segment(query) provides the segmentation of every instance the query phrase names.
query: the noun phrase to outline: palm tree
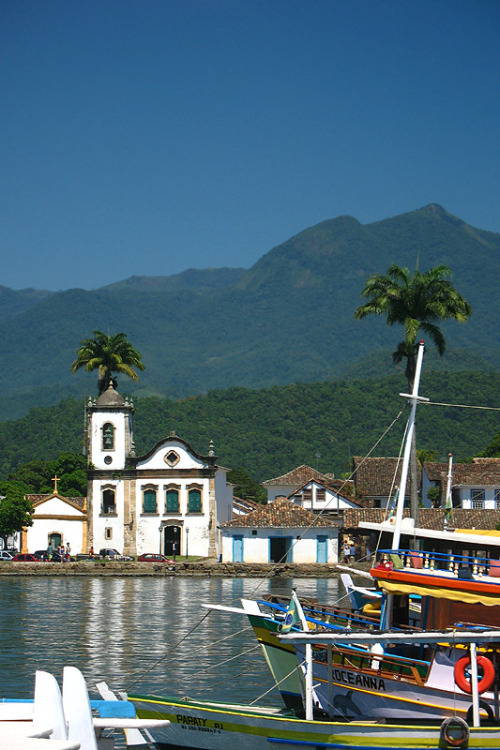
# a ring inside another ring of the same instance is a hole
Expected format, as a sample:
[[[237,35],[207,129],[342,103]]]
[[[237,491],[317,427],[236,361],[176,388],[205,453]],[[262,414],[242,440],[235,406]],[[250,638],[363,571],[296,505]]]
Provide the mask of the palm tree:
[[[452,271],[445,265],[436,266],[421,274],[418,269],[412,274],[408,269],[391,264],[386,275],[374,275],[368,278],[362,296],[369,299],[366,303],[355,310],[354,317],[359,320],[371,314],[385,315],[388,325],[400,324],[404,326],[405,338],[398,345],[393,355],[393,362],[398,363],[406,359],[405,373],[411,390],[414,377],[418,344],[417,338],[420,330],[429,336],[442,357],[446,348],[445,339],[437,324],[447,319],[454,319],[460,322],[465,322],[472,312],[470,304],[456,290],[449,280]]]
[[[138,375],[133,368],[144,370],[145,367],[141,360],[141,355],[131,344],[124,333],[120,333],[113,335],[107,335],[98,330],[93,330],[93,339],[85,339],[80,342],[80,347],[77,352],[77,359],[72,363],[71,370],[72,374],[82,367],[89,371],[98,369],[98,379],[99,395],[107,389],[110,382],[116,387],[116,381],[113,377],[114,372],[124,373],[134,381],[138,381]]]
[[[472,312],[471,306],[457,291],[449,280],[452,271],[445,265],[440,265],[422,273],[417,268],[413,274],[407,269],[392,263],[386,275],[374,275],[368,278],[362,296],[369,300],[355,310],[354,317],[359,320],[371,314],[385,315],[388,325],[400,324],[404,326],[405,338],[398,345],[393,355],[393,363],[398,363],[406,358],[406,367],[405,372],[411,393],[414,379],[418,346],[417,338],[420,330],[429,336],[437,348],[440,355],[444,354],[446,346],[444,337],[437,324],[449,318],[464,323]],[[416,440],[414,431],[410,471],[411,501],[411,512],[416,524],[418,519],[417,472]]]

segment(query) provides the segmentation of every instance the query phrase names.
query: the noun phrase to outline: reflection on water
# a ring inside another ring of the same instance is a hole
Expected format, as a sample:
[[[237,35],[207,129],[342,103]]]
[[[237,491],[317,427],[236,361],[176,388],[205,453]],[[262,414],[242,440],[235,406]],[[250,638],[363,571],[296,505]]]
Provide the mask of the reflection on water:
[[[140,692],[173,693],[225,700],[253,701],[272,687],[272,682],[259,646],[245,616],[206,611],[201,605],[205,603],[239,606],[240,598],[260,598],[269,593],[289,596],[292,586],[296,587],[299,595],[332,604],[338,600],[338,579],[295,579],[195,578],[34,578],[24,577],[0,579],[2,614],[0,625],[0,696],[32,697],[34,670],[46,669],[60,678],[64,664],[71,664],[81,669],[90,687],[105,679],[113,689]],[[278,694],[273,690],[264,700],[269,703],[276,702]]]

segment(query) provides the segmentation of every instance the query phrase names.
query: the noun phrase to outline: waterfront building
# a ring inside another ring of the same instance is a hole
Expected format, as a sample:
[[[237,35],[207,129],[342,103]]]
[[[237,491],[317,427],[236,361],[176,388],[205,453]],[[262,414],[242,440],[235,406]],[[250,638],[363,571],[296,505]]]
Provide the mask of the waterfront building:
[[[110,383],[109,388],[95,400],[89,399],[86,411],[88,471],[87,497],[88,509],[88,543],[96,550],[113,547],[123,554],[133,555],[158,551],[171,557],[177,554],[202,556],[216,559],[221,553],[220,525],[232,518],[232,486],[226,482],[227,469],[218,465],[212,443],[206,455],[199,454],[185,441],[174,432],[158,442],[143,456],[136,456],[133,437],[133,404],[118,393]]]

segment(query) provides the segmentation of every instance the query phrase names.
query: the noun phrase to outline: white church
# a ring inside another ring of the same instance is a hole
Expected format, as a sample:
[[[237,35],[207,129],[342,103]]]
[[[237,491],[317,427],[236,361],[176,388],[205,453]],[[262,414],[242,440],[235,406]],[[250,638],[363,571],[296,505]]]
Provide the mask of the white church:
[[[206,456],[198,454],[189,444],[173,433],[159,442],[144,456],[136,457],[133,438],[133,404],[119,394],[112,385],[96,399],[89,399],[86,410],[88,471],[86,503],[72,509],[73,519],[67,510],[76,503],[57,494],[33,497],[35,509],[33,526],[23,530],[22,551],[33,551],[46,548],[50,542],[71,543],[71,554],[86,553],[91,547],[97,554],[101,548],[113,548],[123,554],[136,556],[143,553],[160,552],[170,557],[174,555],[193,555],[217,559],[222,552],[220,525],[233,518],[233,489],[226,481],[227,469],[218,466],[212,443]],[[47,513],[49,506],[55,513]]]

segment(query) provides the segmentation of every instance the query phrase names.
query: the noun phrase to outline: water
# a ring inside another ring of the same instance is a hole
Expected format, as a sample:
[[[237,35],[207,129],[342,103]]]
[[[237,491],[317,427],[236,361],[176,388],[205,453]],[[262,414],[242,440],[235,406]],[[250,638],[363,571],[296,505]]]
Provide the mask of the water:
[[[201,603],[240,606],[240,598],[261,598],[267,593],[289,595],[293,585],[300,596],[317,598],[320,602],[334,604],[338,598],[338,579],[152,578],[45,578],[24,577],[0,579],[0,599],[2,606],[0,625],[0,697],[32,698],[35,669],[44,669],[53,673],[60,682],[63,665],[73,665],[82,670],[92,695],[95,683],[104,680],[115,690],[131,690],[142,693],[173,694],[220,700],[253,701],[271,689],[259,702],[277,704],[280,700],[246,616],[213,612],[208,615]]]

